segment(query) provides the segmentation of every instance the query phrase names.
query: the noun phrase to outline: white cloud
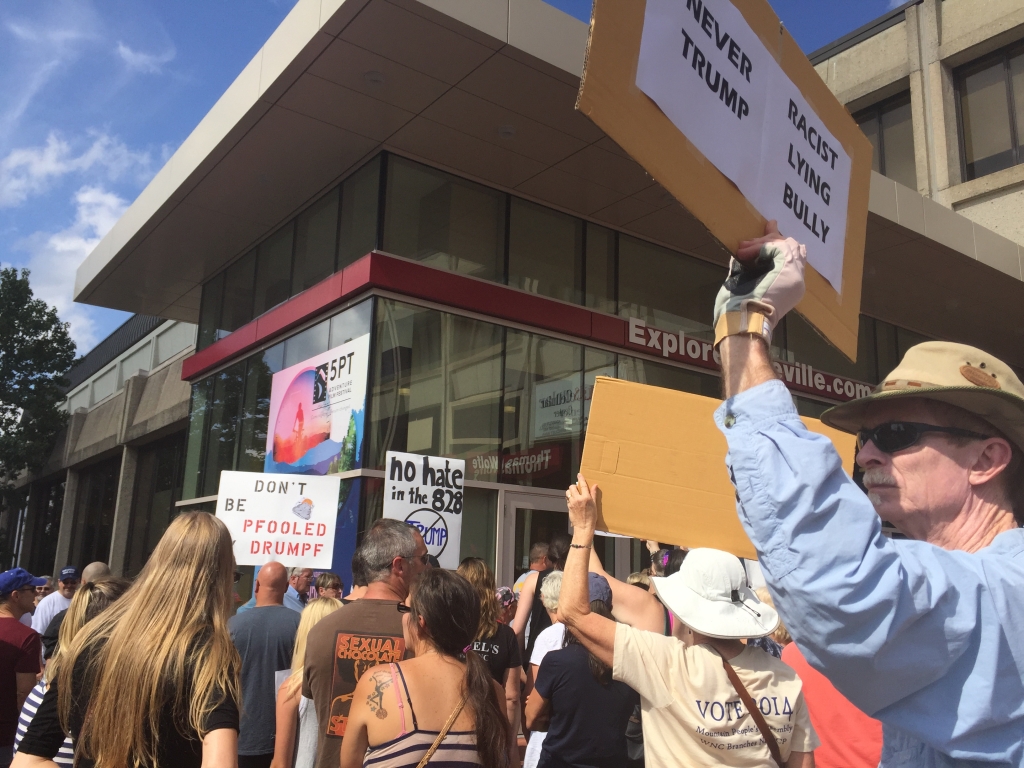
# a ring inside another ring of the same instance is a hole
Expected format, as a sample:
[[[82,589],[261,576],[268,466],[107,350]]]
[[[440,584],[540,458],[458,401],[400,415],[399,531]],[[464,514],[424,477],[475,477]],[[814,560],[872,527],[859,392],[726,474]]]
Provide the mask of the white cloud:
[[[11,150],[0,162],[0,208],[19,205],[31,196],[45,192],[54,181],[69,174],[101,171],[111,182],[133,174],[141,184],[152,175],[150,153],[131,150],[120,140],[105,133],[93,133],[91,144],[76,154],[71,144],[56,133],[51,132],[44,145]]]
[[[161,72],[163,66],[173,60],[177,53],[173,46],[163,53],[159,54],[150,54],[134,50],[120,40],[117,45],[116,52],[128,67],[128,69],[148,74],[157,74]]]
[[[129,202],[100,186],[82,186],[73,197],[76,210],[74,223],[54,233],[38,232],[16,244],[14,248],[28,253],[27,267],[31,271],[30,282],[35,296],[56,307],[61,319],[71,324],[71,334],[81,352],[92,348],[98,340],[96,323],[92,316],[89,306],[73,303],[74,280],[77,268],[126,210]]]

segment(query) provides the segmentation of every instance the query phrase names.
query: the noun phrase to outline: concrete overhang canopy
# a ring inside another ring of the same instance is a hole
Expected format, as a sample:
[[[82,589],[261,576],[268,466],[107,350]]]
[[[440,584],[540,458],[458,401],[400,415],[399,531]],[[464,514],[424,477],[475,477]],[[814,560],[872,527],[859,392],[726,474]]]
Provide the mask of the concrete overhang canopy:
[[[587,25],[538,0],[347,0],[300,0],[261,50],[77,271],[76,301],[197,322],[201,284],[373,154],[386,149],[523,196],[725,263],[727,256],[692,217],[592,123],[573,109],[587,41]]]
[[[76,301],[197,323],[201,284],[379,151],[385,149],[723,265],[729,256],[702,226],[598,128],[574,109],[587,41],[587,25],[538,0],[300,0],[272,36],[77,271]],[[1005,329],[1024,328],[1024,289],[1016,245],[915,193],[874,174],[865,266],[864,312],[930,335],[976,343],[990,335],[990,350],[1021,366],[1020,337]],[[998,301],[1002,329],[993,334],[983,298]]]

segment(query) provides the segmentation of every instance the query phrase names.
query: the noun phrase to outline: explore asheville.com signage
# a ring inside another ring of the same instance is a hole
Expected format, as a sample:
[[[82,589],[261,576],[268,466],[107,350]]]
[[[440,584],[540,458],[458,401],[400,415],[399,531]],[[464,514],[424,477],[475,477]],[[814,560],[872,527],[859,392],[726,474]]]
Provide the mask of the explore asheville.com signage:
[[[640,351],[715,371],[720,371],[720,356],[710,341],[685,336],[684,332],[666,331],[648,325],[641,319],[629,318],[626,346]],[[822,396],[836,401],[846,401],[865,396],[873,390],[872,385],[833,374],[814,370],[812,366],[803,363],[774,361],[773,366],[777,374],[791,391]]]
[[[262,565],[274,560],[288,567],[330,568],[332,563],[341,480],[337,477],[221,471],[216,514],[227,525],[232,537],[235,560],[238,565]]]
[[[766,219],[777,219],[781,232],[808,244],[808,261],[841,294],[852,162],[839,141],[829,131],[730,0],[647,0],[636,82],[695,147],[725,175]]]
[[[458,567],[460,560],[464,483],[466,467],[464,460],[390,451],[386,453],[383,517],[405,521],[419,530],[429,553],[437,558],[441,567],[454,570]]]

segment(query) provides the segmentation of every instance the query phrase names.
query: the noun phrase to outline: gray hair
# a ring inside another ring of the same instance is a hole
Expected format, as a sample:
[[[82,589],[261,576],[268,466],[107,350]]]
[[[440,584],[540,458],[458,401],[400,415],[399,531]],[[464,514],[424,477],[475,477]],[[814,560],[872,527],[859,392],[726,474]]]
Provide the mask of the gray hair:
[[[548,611],[555,612],[558,608],[563,576],[563,571],[555,571],[548,574],[541,585],[540,594],[541,601],[543,605]]]
[[[288,575],[290,579],[301,574],[305,570],[313,570],[308,567],[302,566],[297,567],[293,567],[288,569]]]
[[[416,551],[416,541],[413,528],[405,522],[388,518],[383,518],[376,521],[366,533],[357,553],[363,562],[367,584],[387,580],[391,571],[391,564],[396,557],[411,557]]]

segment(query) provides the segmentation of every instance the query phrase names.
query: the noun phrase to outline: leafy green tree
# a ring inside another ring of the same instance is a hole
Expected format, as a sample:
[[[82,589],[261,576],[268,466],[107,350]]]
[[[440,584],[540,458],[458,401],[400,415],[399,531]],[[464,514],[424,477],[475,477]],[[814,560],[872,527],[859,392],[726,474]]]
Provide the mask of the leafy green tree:
[[[6,494],[13,486],[13,482],[23,470],[37,470],[46,462],[57,434],[66,422],[67,414],[57,409],[64,396],[65,378],[75,359],[75,344],[69,335],[68,324],[60,321],[56,309],[35,298],[29,284],[29,270],[12,268],[0,268],[0,493]]]

